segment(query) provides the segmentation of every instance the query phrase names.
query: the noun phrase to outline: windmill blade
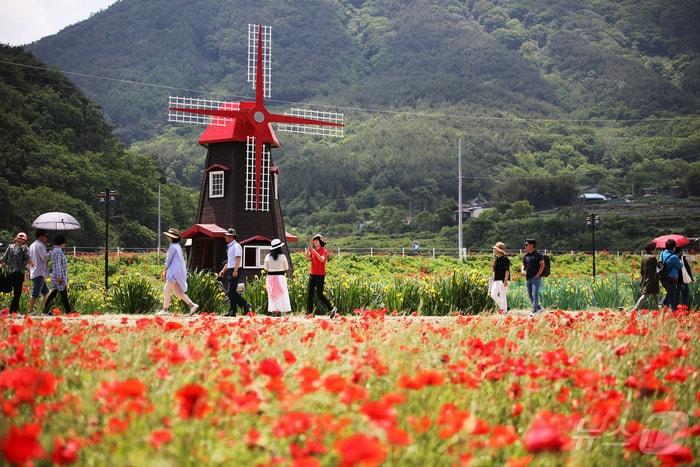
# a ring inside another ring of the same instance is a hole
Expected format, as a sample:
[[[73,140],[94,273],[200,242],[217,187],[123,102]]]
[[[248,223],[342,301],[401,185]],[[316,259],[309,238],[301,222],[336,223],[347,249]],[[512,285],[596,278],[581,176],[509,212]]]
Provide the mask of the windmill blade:
[[[240,111],[240,105],[238,102],[224,101],[173,96],[169,96],[168,105],[169,110],[168,117],[169,122],[209,125],[220,126],[225,126],[233,121],[233,118],[207,115],[189,112],[184,109],[211,110],[225,110]]]
[[[248,24],[248,57],[247,80],[253,85],[253,89],[256,89],[258,50],[259,32],[262,27],[262,47],[263,79],[263,94],[265,98],[271,98],[271,27],[262,25]]]
[[[344,137],[344,114],[338,113],[305,109],[292,108],[289,112],[285,112],[285,116],[294,117],[290,120],[297,119],[302,119],[315,121],[307,124],[301,123],[278,123],[276,129],[281,132],[287,132],[323,136],[340,137]],[[329,126],[324,126],[325,122]]]
[[[246,142],[245,195],[245,211],[269,211],[270,207],[270,150],[262,143],[262,139],[257,139],[249,135]],[[257,146],[257,141],[260,141],[260,147]]]

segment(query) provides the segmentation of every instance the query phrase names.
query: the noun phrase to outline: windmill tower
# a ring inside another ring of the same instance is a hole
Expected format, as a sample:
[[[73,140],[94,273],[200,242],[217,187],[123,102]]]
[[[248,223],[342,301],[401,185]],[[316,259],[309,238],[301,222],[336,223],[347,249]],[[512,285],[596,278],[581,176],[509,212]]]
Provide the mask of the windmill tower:
[[[258,273],[273,238],[295,240],[294,236],[286,235],[278,193],[279,168],[272,164],[271,149],[281,147],[271,124],[276,124],[276,131],[335,137],[343,136],[343,114],[294,108],[282,115],[268,112],[263,99],[271,97],[271,30],[270,26],[248,25],[248,80],[255,90],[255,102],[234,102],[169,96],[169,122],[207,125],[198,142],[208,149],[195,224],[182,233],[182,237],[192,239],[188,268],[218,269],[226,257],[224,233],[227,228],[234,227],[244,250],[243,261],[243,274],[246,279]]]

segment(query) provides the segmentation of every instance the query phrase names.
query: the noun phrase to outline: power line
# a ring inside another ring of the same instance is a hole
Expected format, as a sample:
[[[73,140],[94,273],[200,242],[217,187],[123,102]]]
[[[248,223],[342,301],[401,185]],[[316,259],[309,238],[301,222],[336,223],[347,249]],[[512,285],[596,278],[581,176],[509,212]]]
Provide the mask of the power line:
[[[687,116],[617,119],[592,118],[586,119],[564,118],[513,117],[424,112],[370,108],[355,106],[342,106],[275,99],[268,99],[269,102],[306,106],[311,105],[327,108],[370,113],[417,116],[427,118],[445,118],[490,121],[529,122],[558,123],[556,122],[576,123],[650,123],[685,120],[689,121],[700,120],[700,115]],[[197,89],[187,88],[105,76],[57,69],[51,67],[25,64],[3,60],[0,60],[2,64],[55,72],[86,78],[95,79],[154,88],[188,92],[241,99],[254,100],[252,96],[232,95],[224,96],[214,92]]]

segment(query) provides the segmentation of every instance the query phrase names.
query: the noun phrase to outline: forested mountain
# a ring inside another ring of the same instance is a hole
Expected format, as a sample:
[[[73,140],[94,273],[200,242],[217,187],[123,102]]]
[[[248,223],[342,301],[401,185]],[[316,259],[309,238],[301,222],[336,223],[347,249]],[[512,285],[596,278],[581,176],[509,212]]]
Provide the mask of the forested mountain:
[[[71,234],[71,240],[86,246],[97,246],[104,242],[104,220],[95,195],[107,187],[118,191],[118,201],[112,209],[113,244],[121,243],[131,247],[152,246],[155,237],[157,185],[161,177],[158,166],[151,157],[127,150],[115,138],[100,109],[58,71],[48,71],[37,67],[46,67],[43,63],[19,49],[0,45],[0,61],[23,64],[27,66],[0,66],[0,187],[0,230],[8,230],[1,238],[5,241],[19,229],[27,231],[34,218],[46,211],[68,211],[81,222],[83,229]],[[192,219],[193,192],[179,185],[162,185],[166,197],[163,216],[165,225],[186,223]]]
[[[466,199],[480,194],[498,203],[527,199],[537,210],[571,203],[579,185],[593,185],[610,194],[641,194],[643,188],[679,185],[697,194],[700,142],[700,30],[700,4],[693,0],[482,0],[372,0],[243,1],[121,0],[102,12],[27,47],[44,60],[67,71],[172,87],[166,88],[73,75],[72,79],[103,107],[119,138],[138,152],[153,156],[168,179],[198,189],[205,150],[196,146],[197,129],[168,126],[165,110],[168,94],[237,99],[253,94],[246,80],[247,24],[252,22],[272,25],[272,105],[284,109],[297,102],[333,105],[346,113],[347,131],[344,139],[326,142],[284,134],[283,148],[272,155],[282,168],[281,190],[287,222],[302,229],[321,228],[328,232],[353,233],[362,228],[382,232],[436,230],[451,223],[456,187],[456,140],[463,137]]]

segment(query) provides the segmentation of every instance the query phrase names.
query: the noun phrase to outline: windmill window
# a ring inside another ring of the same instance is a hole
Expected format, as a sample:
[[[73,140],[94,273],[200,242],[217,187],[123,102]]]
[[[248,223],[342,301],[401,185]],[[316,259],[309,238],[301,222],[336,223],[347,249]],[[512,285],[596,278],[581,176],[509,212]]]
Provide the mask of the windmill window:
[[[224,171],[211,171],[209,174],[209,198],[224,198]]]
[[[243,261],[243,267],[246,269],[262,269],[264,265],[264,260],[267,255],[270,251],[270,246],[244,246]]]

